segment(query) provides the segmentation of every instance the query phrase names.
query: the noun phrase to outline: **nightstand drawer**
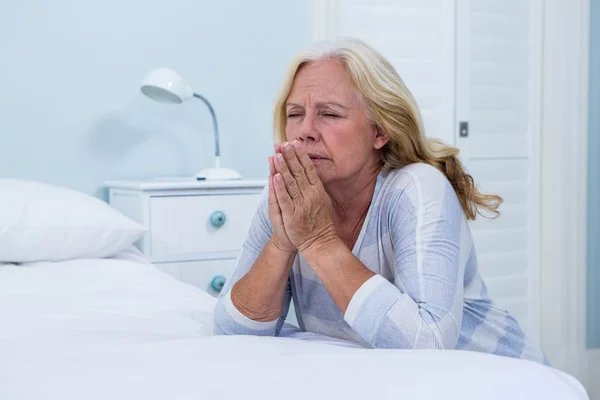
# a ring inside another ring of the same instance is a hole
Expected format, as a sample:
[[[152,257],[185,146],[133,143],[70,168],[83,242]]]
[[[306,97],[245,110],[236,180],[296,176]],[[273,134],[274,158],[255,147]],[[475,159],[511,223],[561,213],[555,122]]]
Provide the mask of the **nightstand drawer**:
[[[154,264],[157,268],[167,273],[180,281],[190,284],[214,296],[219,295],[219,284],[222,284],[232,276],[235,268],[236,259],[224,259],[220,260],[214,260],[187,262],[161,263]]]
[[[165,196],[151,197],[149,202],[150,212],[150,255],[154,258],[167,258],[171,256],[198,253],[214,253],[239,251],[244,240],[260,200],[260,193],[255,194],[225,195],[199,195]]]

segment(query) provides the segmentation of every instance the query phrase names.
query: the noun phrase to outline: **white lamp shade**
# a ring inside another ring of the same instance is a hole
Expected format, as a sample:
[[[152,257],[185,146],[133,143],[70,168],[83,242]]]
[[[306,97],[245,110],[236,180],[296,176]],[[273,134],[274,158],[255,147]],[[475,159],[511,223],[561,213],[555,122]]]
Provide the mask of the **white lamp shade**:
[[[142,93],[148,97],[158,102],[164,103],[179,104],[193,97],[195,97],[204,102],[209,109],[213,122],[215,138],[215,167],[206,168],[198,172],[194,177],[198,180],[220,180],[241,179],[241,175],[232,169],[220,167],[220,158],[219,137],[216,116],[214,111],[208,100],[202,96],[194,93],[190,87],[186,85],[181,77],[173,70],[166,68],[158,68],[151,71],[143,80],[140,88]]]
[[[158,68],[151,71],[144,79],[141,86],[142,93],[153,100],[164,103],[174,103],[178,104],[189,99],[193,96],[193,92],[191,88],[186,85],[181,77],[173,70],[166,68]]]

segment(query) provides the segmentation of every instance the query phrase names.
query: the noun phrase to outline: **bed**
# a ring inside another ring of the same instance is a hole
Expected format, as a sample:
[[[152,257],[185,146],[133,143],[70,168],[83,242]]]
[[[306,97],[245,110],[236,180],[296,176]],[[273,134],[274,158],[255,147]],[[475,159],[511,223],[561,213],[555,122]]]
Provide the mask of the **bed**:
[[[22,185],[10,197],[0,181],[0,207],[14,206],[9,217],[0,213],[0,400],[57,399],[202,399],[206,398],[245,399],[285,398],[290,399],[391,399],[408,398],[431,399],[504,399],[509,398],[588,399],[586,392],[576,379],[555,369],[531,362],[471,352],[428,350],[381,350],[363,349],[339,340],[297,331],[288,325],[283,337],[212,336],[212,312],[216,299],[195,287],[180,282],[151,265],[137,249],[134,242],[143,231],[95,200],[79,195],[77,202],[59,190],[63,211],[49,212],[32,197]],[[53,196],[47,192],[44,203]]]

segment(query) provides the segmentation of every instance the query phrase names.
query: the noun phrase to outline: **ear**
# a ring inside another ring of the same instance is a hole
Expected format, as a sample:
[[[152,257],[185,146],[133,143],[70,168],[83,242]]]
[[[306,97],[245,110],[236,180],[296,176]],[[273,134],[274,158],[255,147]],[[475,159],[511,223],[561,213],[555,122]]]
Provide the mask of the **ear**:
[[[376,127],[376,133],[374,141],[374,148],[378,150],[382,148],[385,144],[389,142],[390,139],[388,135],[383,132],[379,127]]]

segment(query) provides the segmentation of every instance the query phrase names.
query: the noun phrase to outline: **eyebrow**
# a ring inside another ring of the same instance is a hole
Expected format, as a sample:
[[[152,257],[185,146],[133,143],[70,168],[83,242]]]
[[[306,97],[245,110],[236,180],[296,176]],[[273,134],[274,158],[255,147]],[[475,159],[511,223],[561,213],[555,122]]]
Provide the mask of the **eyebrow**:
[[[344,110],[348,110],[348,108],[338,103],[330,101],[327,101],[323,102],[317,102],[316,105],[320,107],[321,106],[332,106],[340,108]],[[293,106],[298,107],[302,107],[301,105],[293,103],[288,102],[286,105],[286,107]]]

